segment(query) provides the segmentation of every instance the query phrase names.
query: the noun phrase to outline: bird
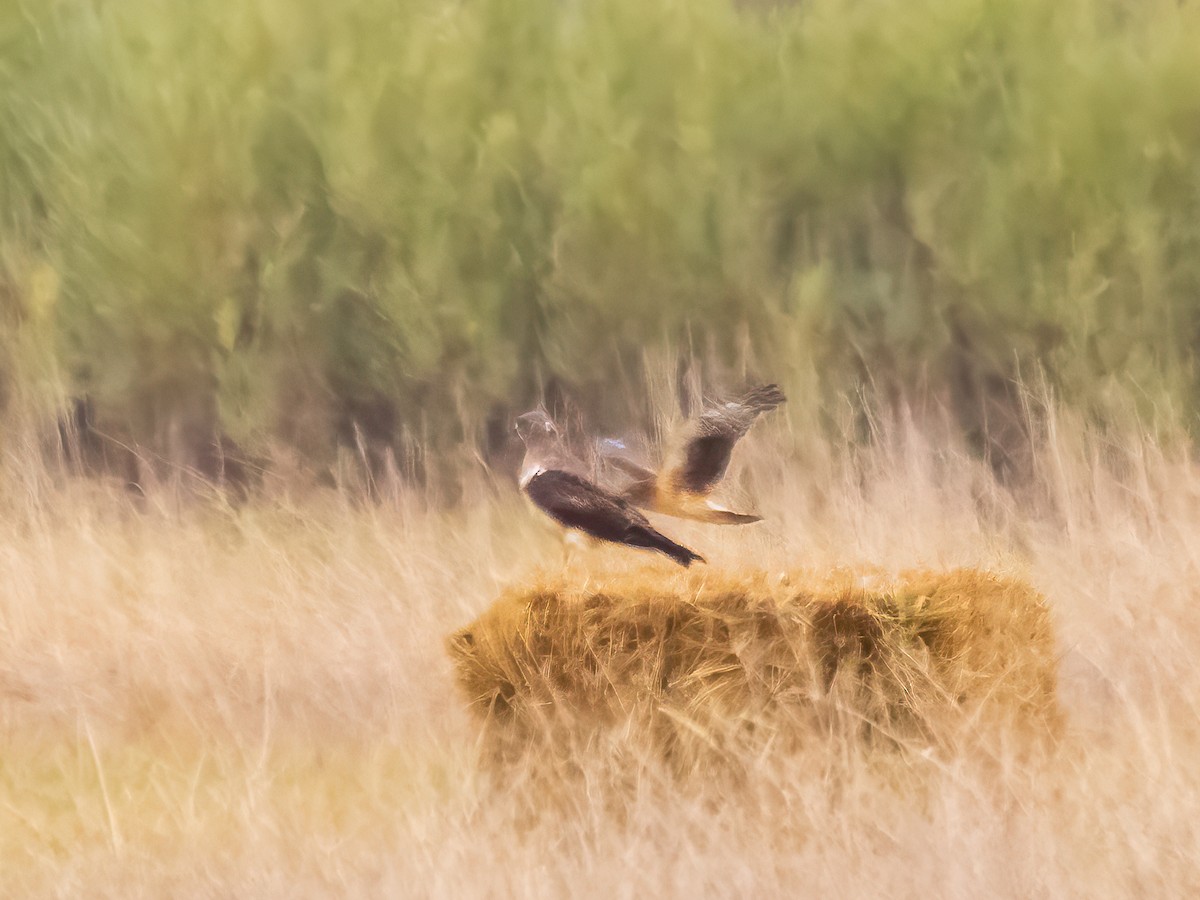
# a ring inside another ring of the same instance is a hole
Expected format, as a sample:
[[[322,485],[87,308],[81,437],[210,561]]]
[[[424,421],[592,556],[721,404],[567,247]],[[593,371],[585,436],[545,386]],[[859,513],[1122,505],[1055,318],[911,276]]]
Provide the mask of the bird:
[[[705,560],[698,554],[658,532],[644,515],[626,500],[601,487],[580,473],[575,463],[564,450],[558,429],[544,410],[536,409],[517,417],[515,424],[516,431],[527,449],[519,478],[520,488],[533,505],[565,528],[579,531],[595,539],[662,553],[683,567]]]
[[[630,459],[623,441],[609,439],[600,442],[599,454],[633,479],[618,492],[618,496],[636,507],[663,514],[714,524],[748,524],[761,521],[762,516],[735,512],[713,502],[709,497],[727,471],[735,445],[749,430],[759,415],[774,409],[786,401],[786,397],[777,384],[768,384],[751,389],[738,400],[707,405],[702,412],[686,422],[675,449],[668,455],[666,464],[657,472]]]

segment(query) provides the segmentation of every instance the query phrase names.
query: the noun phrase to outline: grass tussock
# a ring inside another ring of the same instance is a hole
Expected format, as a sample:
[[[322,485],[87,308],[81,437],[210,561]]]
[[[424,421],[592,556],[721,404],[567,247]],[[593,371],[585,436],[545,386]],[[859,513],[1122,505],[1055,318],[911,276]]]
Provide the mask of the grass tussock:
[[[827,728],[831,715],[847,718],[867,743],[892,747],[956,743],[965,727],[994,736],[997,726],[1042,734],[1057,721],[1055,640],[1048,603],[1026,582],[973,569],[907,573],[891,581],[843,571],[822,576],[807,572],[774,575],[742,570],[666,574],[660,565],[582,579],[563,574],[511,588],[471,624],[451,635],[448,645],[464,695],[482,723],[488,748],[501,758],[544,755],[547,748],[571,751],[593,746],[596,731],[619,731],[684,773],[705,770],[715,757],[740,760],[759,757],[765,746],[786,753]]]

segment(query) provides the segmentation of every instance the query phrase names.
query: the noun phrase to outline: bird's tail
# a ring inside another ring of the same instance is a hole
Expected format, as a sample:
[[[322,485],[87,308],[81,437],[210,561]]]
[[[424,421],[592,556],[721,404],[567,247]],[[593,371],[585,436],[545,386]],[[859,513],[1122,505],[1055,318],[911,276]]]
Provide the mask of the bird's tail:
[[[760,413],[769,411],[786,402],[786,396],[777,384],[767,384],[755,388],[748,392],[740,401],[741,405],[751,408]]]
[[[628,541],[631,545],[655,550],[668,556],[681,566],[688,567],[694,562],[705,562],[704,558],[685,547],[675,542],[648,526],[638,526],[630,532]]]
[[[721,508],[710,508],[700,513],[695,517],[700,520],[711,524],[738,525],[752,524],[762,521],[762,517],[754,514],[744,514]]]

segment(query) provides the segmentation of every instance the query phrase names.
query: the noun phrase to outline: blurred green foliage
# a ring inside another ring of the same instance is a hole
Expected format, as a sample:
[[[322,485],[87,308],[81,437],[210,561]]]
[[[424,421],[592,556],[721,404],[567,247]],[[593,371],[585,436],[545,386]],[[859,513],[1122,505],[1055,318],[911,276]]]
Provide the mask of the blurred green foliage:
[[[858,389],[943,398],[970,430],[1012,402],[1011,381],[1038,364],[1071,399],[1102,409],[1113,384],[1133,384],[1148,401],[1194,410],[1200,287],[1200,5],[1165,0],[821,0],[737,7],[726,0],[354,0],[339,5],[305,0],[7,0],[0,9],[0,404],[25,382],[54,377],[159,446],[189,435],[274,436],[318,459],[340,442],[453,442],[552,389],[614,417],[614,384],[637,384],[645,355],[668,349],[755,370],[823,398]]]

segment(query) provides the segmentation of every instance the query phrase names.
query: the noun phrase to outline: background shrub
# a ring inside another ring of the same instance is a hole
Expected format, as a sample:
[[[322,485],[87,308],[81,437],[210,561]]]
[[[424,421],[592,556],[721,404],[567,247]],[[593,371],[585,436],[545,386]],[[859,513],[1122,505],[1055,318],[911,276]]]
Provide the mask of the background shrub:
[[[184,8],[154,0],[13,0],[0,11],[0,343],[0,404],[47,409],[82,394],[135,439],[187,461],[218,434],[252,446],[269,438],[326,461],[339,443],[394,450],[493,439],[511,413],[543,396],[572,398],[606,428],[624,420],[645,376],[645,360],[671,354],[704,361],[713,380],[755,375],[782,381],[814,409],[834,397],[932,399],[1003,458],[1005,429],[1016,428],[1014,380],[1040,368],[1065,397],[1102,416],[1112,413],[1115,387],[1132,385],[1146,410],[1163,406],[1194,419],[1200,275],[1200,12],[1194,4],[1108,0],[831,0],[735,6],[726,1],[361,0],[333,6],[308,0],[217,0]]]

